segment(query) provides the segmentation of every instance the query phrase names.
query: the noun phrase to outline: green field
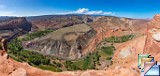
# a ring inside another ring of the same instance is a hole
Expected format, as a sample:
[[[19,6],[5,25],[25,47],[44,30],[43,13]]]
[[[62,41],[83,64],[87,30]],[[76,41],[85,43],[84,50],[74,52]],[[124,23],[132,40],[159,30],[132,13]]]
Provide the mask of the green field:
[[[105,39],[105,41],[113,43],[120,43],[128,41],[134,38],[136,36],[134,35],[127,35],[123,36],[113,36]]]

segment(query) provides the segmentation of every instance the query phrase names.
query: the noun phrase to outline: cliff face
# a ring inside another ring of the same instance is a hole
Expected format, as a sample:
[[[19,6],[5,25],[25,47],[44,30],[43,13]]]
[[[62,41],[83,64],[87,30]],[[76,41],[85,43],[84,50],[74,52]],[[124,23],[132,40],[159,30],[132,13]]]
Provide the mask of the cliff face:
[[[125,18],[111,17],[102,17],[98,19],[98,20],[91,23],[90,24],[93,29],[94,27],[94,31],[95,29],[97,33],[96,32],[96,37],[93,38],[91,42],[88,43],[90,43],[87,48],[85,48],[83,53],[86,54],[89,52],[94,51],[97,45],[98,44],[105,38],[113,36],[121,36],[131,34],[136,34],[134,33],[141,34],[145,34],[147,29],[147,23],[150,21],[146,20],[142,20],[134,19]]]
[[[148,20],[134,19],[126,18],[112,17],[104,17],[100,18],[100,19],[96,21],[91,24],[93,28],[95,28],[97,31],[102,32],[104,33],[104,35],[105,37],[105,33],[108,32],[108,31],[117,32],[117,31],[121,33],[122,32],[127,33],[125,34],[134,33],[142,33],[142,34],[146,32],[145,30],[147,29],[147,22],[149,22]]]
[[[148,25],[147,32],[146,45],[145,43],[144,53],[150,54],[154,56],[156,56],[157,60],[160,61],[159,57],[160,57],[159,55],[160,51],[160,15],[159,14],[155,16],[154,17],[150,23]]]
[[[0,23],[0,30],[10,30],[19,29],[17,28],[25,30],[26,31],[30,31],[31,29],[31,25],[29,25],[29,24],[26,19],[27,18],[10,18],[12,19],[1,20]]]
[[[160,31],[159,29],[160,27],[160,15],[156,15],[148,24],[147,28],[146,35],[142,36],[130,41],[124,43],[120,45],[117,49],[115,55],[114,53],[113,61],[114,61],[113,63],[118,65],[121,64],[123,64],[128,63],[125,65],[120,65],[122,68],[122,66],[126,66],[128,69],[133,70],[133,67],[135,71],[136,70],[139,75],[136,76],[139,76],[140,74],[140,69],[139,71],[137,67],[138,61],[138,54],[149,54],[155,58],[155,60],[159,62],[160,61],[159,56],[160,58],[160,51],[159,53],[160,48],[160,44],[159,40],[160,34],[159,35]],[[117,64],[118,62],[119,64]],[[117,67],[116,65],[115,67]]]
[[[0,20],[0,33],[1,35],[0,36],[9,37],[9,38],[13,36],[14,35],[18,34],[19,33],[24,33],[30,31],[32,26],[31,25],[29,22],[27,22],[26,18],[8,18],[6,19]]]

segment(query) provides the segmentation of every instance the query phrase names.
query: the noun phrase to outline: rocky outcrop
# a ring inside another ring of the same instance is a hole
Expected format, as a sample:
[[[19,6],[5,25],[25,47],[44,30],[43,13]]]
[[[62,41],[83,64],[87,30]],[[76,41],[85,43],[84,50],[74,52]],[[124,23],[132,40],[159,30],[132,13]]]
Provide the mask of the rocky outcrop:
[[[160,32],[152,35],[153,39],[154,39],[159,42],[160,42]]]
[[[30,22],[27,22],[26,18],[9,18],[11,19],[1,20],[0,23],[0,30],[10,30],[21,29],[26,31],[30,31],[31,29],[31,24],[28,23]]]
[[[25,42],[24,46],[27,50],[28,49],[38,52],[39,52],[45,55],[57,56],[62,58],[66,58],[73,59],[82,57],[83,55],[82,53],[84,48],[87,48],[87,45],[89,45],[89,41],[93,38],[95,37],[96,31],[92,28],[85,24],[78,24],[80,25],[76,25],[72,26],[59,29],[43,37],[35,39],[34,40]],[[27,43],[29,44],[26,44]]]
[[[148,25],[147,34],[146,42],[144,52],[146,54],[150,54],[157,57],[157,60],[160,61],[159,57],[160,49],[160,44],[159,39],[160,41],[159,37],[160,39],[160,14],[159,14],[155,16],[154,17]]]
[[[14,18],[10,17],[12,18],[8,18],[6,19],[0,20],[0,36],[1,36],[5,37],[10,38],[16,35],[25,33],[31,30],[32,25],[26,20],[26,18],[21,17],[23,18],[12,17]]]
[[[26,70],[22,68],[19,68],[14,71],[13,72],[11,75],[12,76],[27,76]]]

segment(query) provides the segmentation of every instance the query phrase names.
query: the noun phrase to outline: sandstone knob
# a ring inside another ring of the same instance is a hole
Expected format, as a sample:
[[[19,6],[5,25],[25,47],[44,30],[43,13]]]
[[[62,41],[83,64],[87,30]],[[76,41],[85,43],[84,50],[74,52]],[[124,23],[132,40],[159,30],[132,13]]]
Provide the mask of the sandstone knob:
[[[18,69],[14,71],[11,75],[12,76],[27,76],[26,70],[22,68],[18,68]]]
[[[153,39],[157,40],[155,41],[160,41],[160,32],[152,35]]]
[[[154,28],[159,29],[160,27],[160,14],[156,14],[158,15],[155,15],[151,22],[150,21],[149,28]]]

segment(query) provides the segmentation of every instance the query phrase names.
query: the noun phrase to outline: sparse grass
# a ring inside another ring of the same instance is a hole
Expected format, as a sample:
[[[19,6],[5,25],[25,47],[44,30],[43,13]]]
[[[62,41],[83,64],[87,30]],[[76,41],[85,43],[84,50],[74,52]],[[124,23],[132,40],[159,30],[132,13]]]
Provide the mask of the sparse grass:
[[[61,72],[62,70],[53,66],[49,65],[42,65],[38,66],[38,67],[44,70],[48,70],[56,72]]]
[[[47,30],[39,31],[35,32],[26,34],[24,38],[22,38],[23,41],[27,41],[32,40],[39,37],[43,36],[51,32],[53,32],[53,30],[51,30],[45,29]]]
[[[125,42],[132,39],[132,38],[136,36],[134,35],[127,35],[123,36],[113,36],[109,38],[106,38],[105,41],[115,43],[120,43]]]
[[[56,30],[50,34],[50,37],[53,39],[61,39],[62,37],[63,36],[68,34],[69,33],[77,33],[82,34],[92,29],[87,25],[85,24],[79,24],[77,25],[71,26],[69,27],[61,28],[57,30]],[[73,34],[73,36],[74,36],[74,35]]]

